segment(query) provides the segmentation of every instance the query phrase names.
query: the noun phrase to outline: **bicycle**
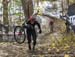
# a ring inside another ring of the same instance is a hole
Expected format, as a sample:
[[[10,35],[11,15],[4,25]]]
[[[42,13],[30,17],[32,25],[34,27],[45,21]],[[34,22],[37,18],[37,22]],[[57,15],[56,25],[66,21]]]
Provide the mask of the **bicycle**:
[[[27,24],[20,26],[16,26],[14,29],[14,38],[17,43],[21,44],[25,42],[26,38],[26,30],[25,25]],[[38,36],[39,33],[37,29],[37,26],[35,26],[36,32]]]
[[[74,33],[72,26],[73,24],[71,19],[73,18],[66,17],[65,24],[66,28],[64,32],[61,33],[63,37],[62,40],[67,43],[69,42],[72,43],[70,42],[75,42],[75,38]]]
[[[16,42],[20,44],[24,43],[25,39],[26,39],[26,35],[25,28],[22,26],[16,26],[14,29],[14,38]]]

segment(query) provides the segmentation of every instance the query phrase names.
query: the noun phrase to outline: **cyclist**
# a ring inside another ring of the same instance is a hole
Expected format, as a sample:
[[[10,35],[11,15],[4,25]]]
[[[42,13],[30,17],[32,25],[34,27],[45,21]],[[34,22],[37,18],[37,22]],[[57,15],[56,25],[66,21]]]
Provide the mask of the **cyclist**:
[[[69,33],[70,31],[70,27],[69,29],[70,23],[66,18],[66,24],[65,22],[66,28],[66,32]]]
[[[73,20],[72,26],[72,30],[74,31],[75,34],[75,20]]]
[[[31,42],[33,39],[33,50],[35,50],[36,40],[37,40],[37,36],[35,28],[35,25],[37,25],[39,29],[39,33],[43,32],[41,30],[40,24],[37,22],[35,17],[33,16],[32,16],[28,19],[26,27],[27,28],[27,32],[26,30],[27,34],[28,46],[29,50],[31,50]],[[32,40],[31,38],[32,35]]]
[[[50,29],[50,31],[53,32],[54,21],[52,20],[51,19],[49,23]]]

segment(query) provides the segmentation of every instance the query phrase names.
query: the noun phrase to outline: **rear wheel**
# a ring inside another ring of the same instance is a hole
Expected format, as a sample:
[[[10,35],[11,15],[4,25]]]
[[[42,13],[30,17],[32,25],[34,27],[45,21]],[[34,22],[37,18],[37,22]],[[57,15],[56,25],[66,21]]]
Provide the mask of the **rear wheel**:
[[[16,42],[20,44],[24,43],[26,37],[24,28],[23,28],[20,26],[16,26],[14,30],[14,38]]]

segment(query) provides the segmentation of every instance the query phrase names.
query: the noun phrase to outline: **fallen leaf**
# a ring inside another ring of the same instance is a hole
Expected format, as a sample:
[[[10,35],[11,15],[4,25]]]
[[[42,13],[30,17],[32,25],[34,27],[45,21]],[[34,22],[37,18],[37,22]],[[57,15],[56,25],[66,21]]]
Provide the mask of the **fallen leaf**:
[[[64,57],[70,57],[70,55],[66,54],[65,53]]]

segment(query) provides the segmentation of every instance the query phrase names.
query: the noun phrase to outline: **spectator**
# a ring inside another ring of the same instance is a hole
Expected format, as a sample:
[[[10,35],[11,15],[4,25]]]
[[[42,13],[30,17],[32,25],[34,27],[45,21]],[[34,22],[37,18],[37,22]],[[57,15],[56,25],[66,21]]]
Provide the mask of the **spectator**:
[[[50,28],[50,31],[53,32],[54,22],[53,20],[50,20],[49,24]]]

